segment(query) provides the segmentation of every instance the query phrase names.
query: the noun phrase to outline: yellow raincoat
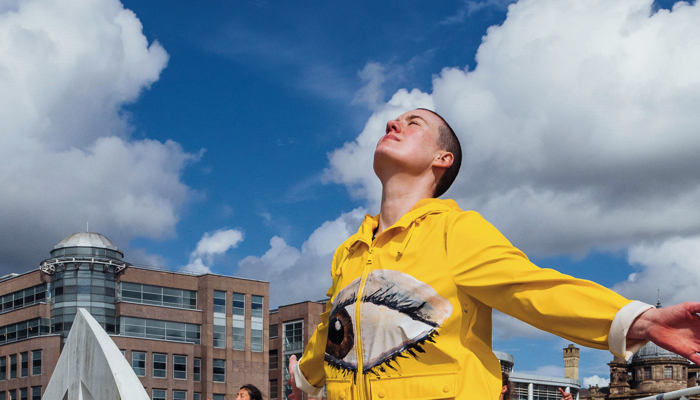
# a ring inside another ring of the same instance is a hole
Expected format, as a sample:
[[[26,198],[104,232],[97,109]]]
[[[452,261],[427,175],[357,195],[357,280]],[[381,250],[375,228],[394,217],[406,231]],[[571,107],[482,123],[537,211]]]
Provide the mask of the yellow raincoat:
[[[640,303],[630,307],[629,300],[593,282],[576,279],[553,270],[536,267],[494,227],[473,211],[463,212],[453,200],[426,199],[419,202],[394,225],[372,239],[379,217],[366,216],[359,230],[338,248],[332,262],[332,285],[327,294],[330,298],[319,325],[308,344],[295,374],[297,386],[310,393],[317,393],[325,385],[328,398],[332,400],[367,399],[498,399],[501,386],[501,371],[499,362],[492,351],[492,308],[496,309],[539,328],[585,346],[601,349],[613,349],[609,342],[611,324],[617,325],[616,354],[627,355],[624,337],[633,319],[649,307]],[[625,306],[635,309],[621,317],[616,315]]]

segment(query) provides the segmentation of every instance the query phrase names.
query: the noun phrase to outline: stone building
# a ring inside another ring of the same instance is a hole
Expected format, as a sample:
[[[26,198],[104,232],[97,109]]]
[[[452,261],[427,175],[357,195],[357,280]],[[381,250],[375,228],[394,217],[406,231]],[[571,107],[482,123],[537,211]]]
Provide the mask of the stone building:
[[[697,374],[697,368],[686,359],[662,348],[652,343],[648,343],[633,356],[629,363],[618,357],[608,364],[610,371],[610,385],[604,388],[592,387],[581,391],[581,400],[631,400],[686,388],[690,385],[695,386]]]

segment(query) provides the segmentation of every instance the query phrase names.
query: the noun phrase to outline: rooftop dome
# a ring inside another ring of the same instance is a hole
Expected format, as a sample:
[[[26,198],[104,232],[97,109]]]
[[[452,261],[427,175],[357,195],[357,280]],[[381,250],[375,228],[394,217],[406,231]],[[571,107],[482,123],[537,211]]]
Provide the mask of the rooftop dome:
[[[75,247],[85,247],[102,248],[121,252],[114,244],[113,242],[106,237],[96,232],[80,232],[69,235],[59,242],[54,248],[54,250],[62,248]]]
[[[631,361],[632,362],[651,359],[666,358],[676,358],[680,359],[685,360],[685,358],[670,351],[666,350],[651,342],[642,347],[633,357]]]

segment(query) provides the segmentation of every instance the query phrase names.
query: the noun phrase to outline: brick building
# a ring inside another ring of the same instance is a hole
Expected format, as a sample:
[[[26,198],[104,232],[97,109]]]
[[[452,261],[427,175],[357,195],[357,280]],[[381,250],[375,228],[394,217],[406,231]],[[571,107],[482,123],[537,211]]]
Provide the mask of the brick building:
[[[289,378],[288,361],[292,354],[300,358],[303,353],[305,346],[309,341],[317,326],[321,322],[320,315],[323,311],[326,300],[321,301],[309,301],[281,306],[277,309],[270,311],[269,356],[269,400],[286,400],[291,391],[291,387],[285,384]],[[314,398],[326,400],[324,394],[320,392],[320,396]],[[304,400],[310,398],[306,393],[303,393]]]
[[[82,232],[65,237],[51,252],[51,258],[42,262],[39,269],[21,274],[13,274],[0,278],[0,400],[39,400],[50,378],[78,308],[87,309],[110,335],[130,364],[153,400],[233,400],[241,384],[252,383],[268,394],[268,283],[213,274],[195,275],[134,266],[122,260],[124,255],[108,238],[96,233]]]

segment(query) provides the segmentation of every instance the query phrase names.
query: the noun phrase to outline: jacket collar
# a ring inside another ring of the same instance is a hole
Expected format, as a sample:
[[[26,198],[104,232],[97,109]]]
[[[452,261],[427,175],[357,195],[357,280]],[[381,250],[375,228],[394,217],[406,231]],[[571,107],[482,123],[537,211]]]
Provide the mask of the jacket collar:
[[[393,225],[386,229],[386,231],[397,229],[404,229],[425,216],[431,214],[440,213],[455,210],[459,210],[459,207],[455,201],[451,199],[444,199],[428,198],[419,201]],[[347,249],[353,252],[356,245],[360,242],[370,246],[372,242],[373,233],[379,223],[379,214],[373,216],[367,213],[357,233],[351,237],[348,243]]]

